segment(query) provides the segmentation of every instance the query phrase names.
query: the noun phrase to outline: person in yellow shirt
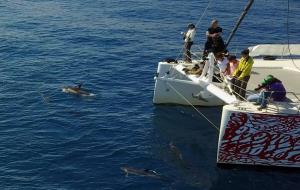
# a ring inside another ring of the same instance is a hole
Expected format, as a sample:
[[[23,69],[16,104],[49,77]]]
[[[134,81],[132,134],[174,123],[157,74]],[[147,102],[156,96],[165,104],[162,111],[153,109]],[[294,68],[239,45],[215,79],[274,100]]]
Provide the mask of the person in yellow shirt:
[[[232,88],[236,95],[239,99],[245,99],[246,93],[247,84],[250,78],[250,76],[252,68],[254,62],[252,58],[252,57],[249,56],[249,51],[250,50],[246,49],[241,52],[242,59],[241,57],[240,62],[237,68],[233,74],[232,84]]]

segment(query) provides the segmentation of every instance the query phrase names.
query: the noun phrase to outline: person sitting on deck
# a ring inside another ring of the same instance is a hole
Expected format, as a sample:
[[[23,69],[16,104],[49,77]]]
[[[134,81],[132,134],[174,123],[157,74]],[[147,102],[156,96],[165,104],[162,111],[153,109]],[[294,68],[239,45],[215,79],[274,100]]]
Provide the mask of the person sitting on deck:
[[[218,22],[216,19],[212,20],[211,25],[208,29],[206,33],[207,40],[205,44],[203,55],[203,59],[205,59],[207,57],[208,53],[213,52],[216,54],[219,52],[224,52],[226,48],[224,42],[222,38],[222,31],[223,31],[221,27],[219,27]]]
[[[185,33],[183,33],[184,37],[183,35],[184,43],[184,61],[190,63],[192,62],[191,57],[191,51],[190,51],[193,44],[193,41],[196,33],[196,29],[194,24],[189,24],[188,27],[188,31]]]
[[[246,49],[241,52],[242,57],[240,60],[240,62],[237,68],[234,72],[232,76],[233,77],[231,81],[233,90],[239,99],[245,99],[246,93],[247,84],[250,78],[250,76],[252,68],[254,62],[252,58],[252,57],[249,56],[249,49]]]
[[[255,91],[260,91],[260,93],[248,96],[247,100],[251,102],[257,102],[255,103],[261,106],[257,109],[260,110],[266,108],[267,106],[268,101],[266,100],[269,98],[273,99],[275,101],[285,101],[286,99],[286,90],[284,86],[280,80],[276,78],[272,75],[268,75],[262,82],[263,83],[259,84],[257,88],[255,88]]]

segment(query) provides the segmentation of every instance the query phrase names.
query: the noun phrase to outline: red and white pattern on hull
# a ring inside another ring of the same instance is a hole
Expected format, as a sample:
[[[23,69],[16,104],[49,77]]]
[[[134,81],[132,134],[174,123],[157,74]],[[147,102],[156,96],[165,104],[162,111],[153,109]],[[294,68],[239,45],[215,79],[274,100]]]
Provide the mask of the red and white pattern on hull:
[[[249,113],[233,112],[231,114],[219,146],[218,161],[220,163],[242,164],[259,165],[285,166],[290,167],[300,167],[300,115],[290,116],[259,114]]]

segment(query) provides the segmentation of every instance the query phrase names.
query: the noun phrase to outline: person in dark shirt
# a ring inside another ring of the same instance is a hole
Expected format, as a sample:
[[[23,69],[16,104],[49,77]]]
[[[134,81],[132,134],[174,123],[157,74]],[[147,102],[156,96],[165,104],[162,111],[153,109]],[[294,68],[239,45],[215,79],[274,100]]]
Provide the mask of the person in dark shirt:
[[[226,48],[224,42],[222,38],[222,31],[223,31],[221,27],[220,28],[217,20],[212,20],[211,25],[208,29],[206,33],[207,40],[205,44],[203,56],[204,55],[205,58],[207,56],[209,52],[212,52],[216,54],[222,52],[224,52]]]

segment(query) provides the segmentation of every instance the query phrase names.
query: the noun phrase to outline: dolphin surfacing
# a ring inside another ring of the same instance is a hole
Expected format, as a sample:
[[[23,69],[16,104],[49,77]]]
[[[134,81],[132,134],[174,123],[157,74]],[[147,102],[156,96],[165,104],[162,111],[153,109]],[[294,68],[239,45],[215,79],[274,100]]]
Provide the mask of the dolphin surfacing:
[[[179,149],[175,146],[173,142],[172,141],[169,143],[169,147],[171,151],[176,157],[178,159],[182,161],[183,161],[183,157],[182,154]]]
[[[165,181],[168,181],[168,179],[164,176],[160,174],[153,170],[147,169],[140,169],[129,167],[121,167],[120,169],[125,172],[126,176],[128,176],[130,174],[141,176],[144,176],[153,178]]]
[[[171,141],[169,144],[169,146],[170,150],[175,157],[178,162],[186,169],[190,169],[190,168],[186,162],[183,158],[182,154],[178,147]]]
[[[83,96],[95,96],[95,94],[91,93],[86,90],[84,90],[80,87],[83,85],[80,84],[76,86],[71,87],[73,86],[62,87],[64,88],[62,88],[62,92],[63,92],[76,95]]]

